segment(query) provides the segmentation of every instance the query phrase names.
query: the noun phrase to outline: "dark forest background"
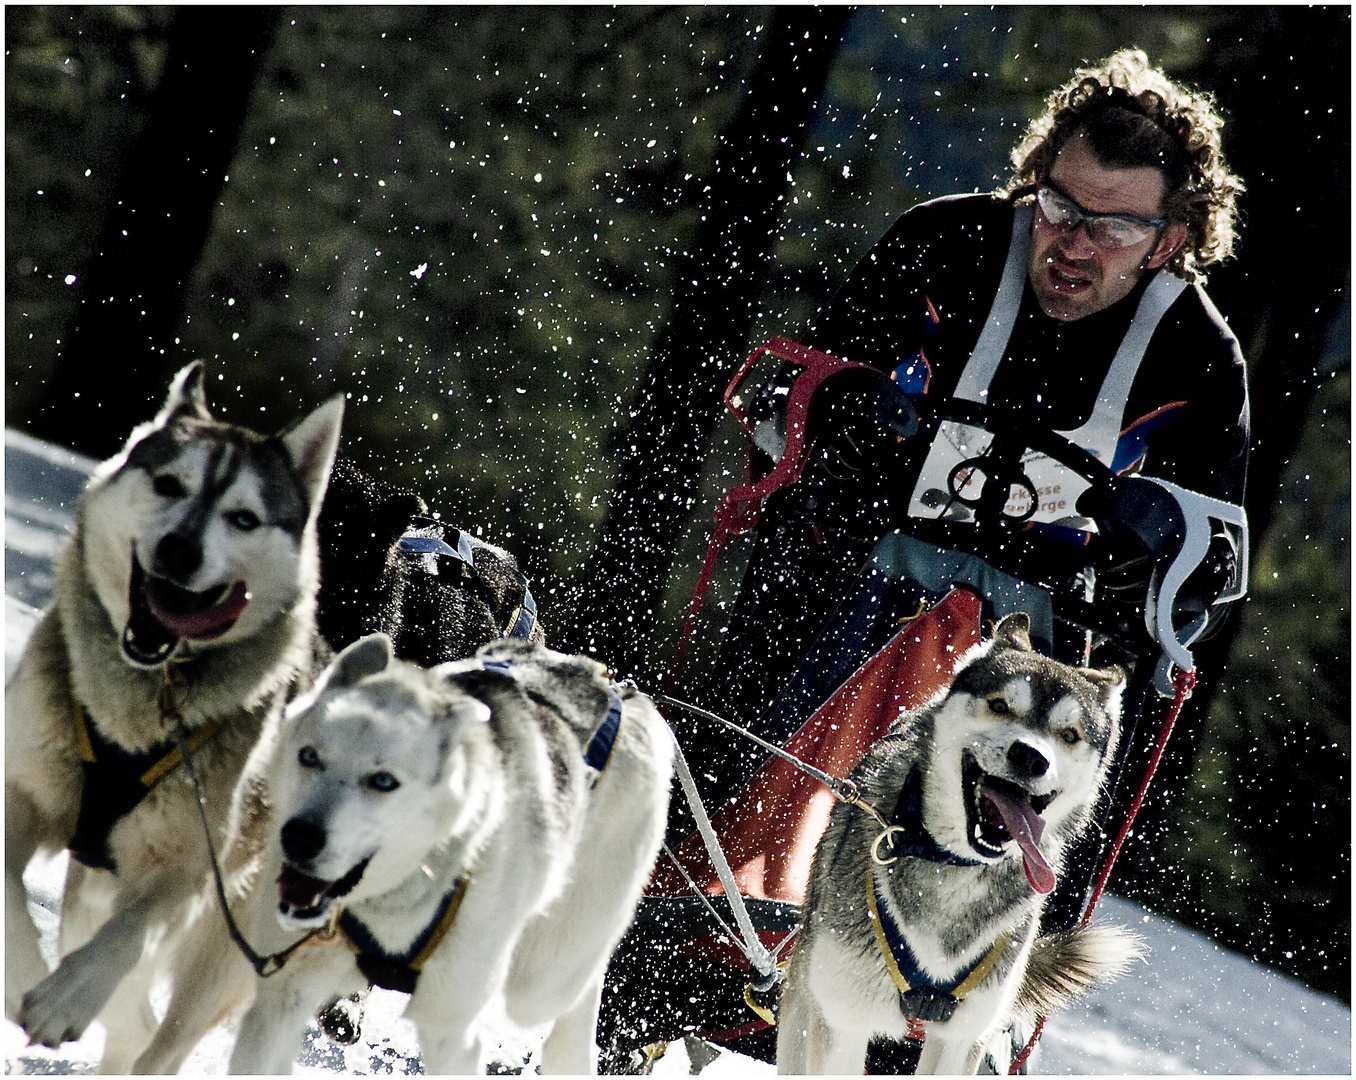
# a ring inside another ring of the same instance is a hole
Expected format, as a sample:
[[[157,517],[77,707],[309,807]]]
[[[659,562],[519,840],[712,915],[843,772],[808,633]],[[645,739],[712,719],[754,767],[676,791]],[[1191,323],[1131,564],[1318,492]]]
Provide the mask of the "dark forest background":
[[[551,638],[650,682],[665,668],[718,494],[740,474],[743,442],[718,409],[719,392],[749,348],[777,332],[794,336],[895,216],[923,198],[996,187],[1009,150],[1046,93],[1080,63],[1138,44],[1172,75],[1214,91],[1227,118],[1226,155],[1245,181],[1243,244],[1208,287],[1249,357],[1255,442],[1248,506],[1254,541],[1251,596],[1222,637],[1197,653],[1204,681],[1186,710],[1140,842],[1127,856],[1117,888],[1315,986],[1350,1000],[1350,9],[1281,7],[729,8],[725,7],[6,7],[6,425],[103,457],[159,402],[172,372],[192,357],[208,360],[210,399],[227,418],[269,430],[338,391],[349,395],[344,450],[372,473],[417,490],[446,517],[512,549],[531,576]],[[732,558],[716,591],[728,599],[739,561]]]

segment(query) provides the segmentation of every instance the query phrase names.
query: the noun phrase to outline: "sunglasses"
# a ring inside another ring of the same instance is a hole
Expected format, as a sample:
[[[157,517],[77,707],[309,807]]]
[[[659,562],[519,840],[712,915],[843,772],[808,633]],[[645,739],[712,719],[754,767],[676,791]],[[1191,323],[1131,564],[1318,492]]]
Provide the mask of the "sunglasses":
[[[1042,214],[1051,225],[1059,229],[1070,230],[1084,223],[1090,240],[1100,248],[1113,249],[1131,246],[1149,238],[1168,224],[1167,220],[1142,218],[1132,215],[1089,212],[1047,180],[1037,188],[1036,199]]]

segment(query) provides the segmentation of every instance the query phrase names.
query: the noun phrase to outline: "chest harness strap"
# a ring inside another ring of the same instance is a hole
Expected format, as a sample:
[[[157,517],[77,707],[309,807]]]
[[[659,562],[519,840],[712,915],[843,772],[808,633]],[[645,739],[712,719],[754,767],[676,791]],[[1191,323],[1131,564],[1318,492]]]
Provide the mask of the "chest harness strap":
[[[871,925],[888,972],[899,993],[901,1012],[910,1019],[944,1022],[950,1019],[960,1002],[986,979],[1010,943],[1010,935],[1002,935],[973,968],[946,982],[938,983],[924,972],[899,925],[879,898],[875,869],[868,869],[864,874],[865,894]]]
[[[470,874],[465,874],[459,878],[443,899],[431,922],[402,954],[391,954],[386,952],[367,927],[349,910],[343,910],[337,923],[355,954],[359,969],[372,985],[404,993],[413,993],[423,966],[441,943],[455,921],[470,881]]]
[[[1114,459],[1130,391],[1149,343],[1163,315],[1187,287],[1187,282],[1164,271],[1156,272],[1142,296],[1129,327],[1110,364],[1088,420],[1078,428],[1058,433],[1090,452],[1109,467]],[[958,400],[986,404],[991,382],[1006,352],[1025,288],[1031,238],[1032,208],[1026,205],[1015,210],[1011,238],[1003,274],[983,330],[961,375],[953,396]],[[952,477],[963,464],[983,457],[993,438],[983,429],[953,421],[944,421],[939,427],[912,496],[909,515],[918,518],[933,518],[942,513],[969,515],[951,496],[984,482],[978,470],[969,479],[957,478],[958,491],[952,490]],[[1068,515],[1087,482],[1045,455],[1028,453],[1022,463],[1038,502],[1041,490],[1058,486],[1067,511],[1038,511],[1047,520]],[[1018,511],[1018,519],[1036,515],[1039,507],[1032,505],[1030,512]],[[978,491],[964,492],[972,499]]]
[[[73,697],[72,720],[83,767],[83,784],[76,828],[67,846],[73,857],[86,866],[116,872],[117,868],[109,847],[110,833],[117,823],[143,801],[161,780],[181,766],[184,758],[179,743],[171,736],[144,750],[131,751],[104,736],[81,703]],[[227,719],[219,717],[193,732],[185,741],[190,753],[195,752],[213,738]]]

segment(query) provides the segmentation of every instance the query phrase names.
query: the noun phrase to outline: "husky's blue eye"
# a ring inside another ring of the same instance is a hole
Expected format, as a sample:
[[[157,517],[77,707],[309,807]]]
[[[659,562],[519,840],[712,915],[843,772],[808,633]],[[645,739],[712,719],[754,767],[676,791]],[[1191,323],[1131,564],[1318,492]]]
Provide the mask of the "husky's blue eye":
[[[181,481],[176,477],[170,474],[161,474],[153,479],[153,488],[156,494],[168,498],[183,498],[187,492]]]
[[[228,512],[225,516],[227,520],[237,528],[243,531],[251,531],[256,528],[262,523],[259,517],[254,512],[245,509]]]
[[[1007,715],[1011,711],[1006,701],[1001,696],[987,700],[990,711],[997,715]]]
[[[384,793],[393,791],[401,785],[395,776],[387,772],[381,771],[371,774],[367,779],[367,786],[372,790]]]
[[[298,763],[305,768],[318,768],[320,765],[320,759],[318,753],[314,747],[308,745],[301,748],[298,753]]]

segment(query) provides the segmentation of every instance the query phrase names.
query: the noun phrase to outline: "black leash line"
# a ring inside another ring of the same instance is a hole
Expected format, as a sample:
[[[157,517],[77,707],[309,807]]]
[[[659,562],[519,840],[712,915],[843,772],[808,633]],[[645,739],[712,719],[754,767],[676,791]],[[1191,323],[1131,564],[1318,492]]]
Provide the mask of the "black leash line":
[[[295,953],[314,940],[325,942],[332,940],[337,933],[335,919],[323,927],[316,928],[282,951],[266,956],[255,951],[240,930],[228,903],[223,876],[206,814],[205,799],[188,747],[188,735],[181,722],[176,727],[171,736],[181,750],[183,763],[194,788],[195,800],[203,828],[211,864],[216,892],[230,937],[261,978],[266,978],[277,973]]]

